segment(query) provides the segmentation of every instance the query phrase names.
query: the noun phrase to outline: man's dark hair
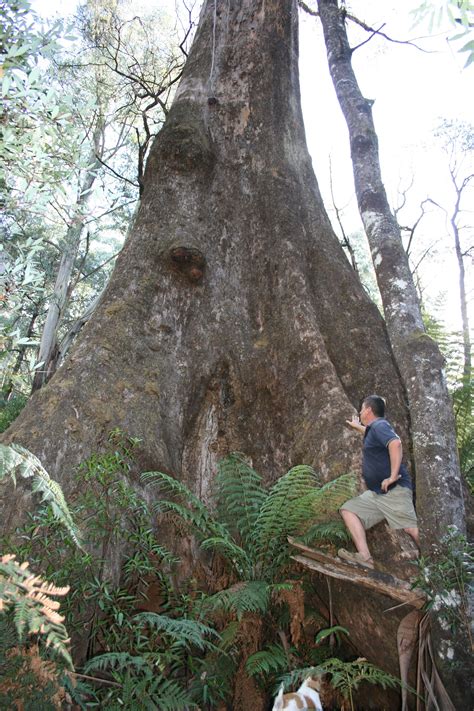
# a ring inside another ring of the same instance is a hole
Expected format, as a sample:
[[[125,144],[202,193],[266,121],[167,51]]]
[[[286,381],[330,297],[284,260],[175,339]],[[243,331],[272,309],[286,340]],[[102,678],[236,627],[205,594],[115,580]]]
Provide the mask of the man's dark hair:
[[[377,395],[370,395],[363,399],[362,404],[370,408],[375,416],[383,418],[385,415],[385,400],[381,397]]]

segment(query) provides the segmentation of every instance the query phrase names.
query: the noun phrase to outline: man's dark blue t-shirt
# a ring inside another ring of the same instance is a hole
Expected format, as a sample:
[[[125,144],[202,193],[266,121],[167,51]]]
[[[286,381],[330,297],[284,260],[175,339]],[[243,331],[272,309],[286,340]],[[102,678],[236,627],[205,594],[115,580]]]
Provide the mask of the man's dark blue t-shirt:
[[[363,464],[362,468],[364,479],[368,488],[378,494],[384,494],[381,488],[381,484],[383,480],[390,477],[391,470],[388,446],[389,442],[399,438],[389,423],[384,418],[378,418],[365,428],[363,446]],[[396,483],[390,486],[390,490],[397,484],[403,487],[412,489],[412,484],[410,476],[403,462],[400,467],[399,473],[401,477]]]

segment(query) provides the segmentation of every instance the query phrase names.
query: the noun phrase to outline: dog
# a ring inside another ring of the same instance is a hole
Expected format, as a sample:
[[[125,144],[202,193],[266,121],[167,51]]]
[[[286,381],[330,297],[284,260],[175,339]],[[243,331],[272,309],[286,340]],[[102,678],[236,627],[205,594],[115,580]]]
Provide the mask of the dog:
[[[274,702],[272,711],[300,711],[309,710],[323,711],[318,691],[320,688],[319,683],[310,677],[307,677],[296,693],[291,693],[283,694],[283,685],[281,686],[278,694]]]

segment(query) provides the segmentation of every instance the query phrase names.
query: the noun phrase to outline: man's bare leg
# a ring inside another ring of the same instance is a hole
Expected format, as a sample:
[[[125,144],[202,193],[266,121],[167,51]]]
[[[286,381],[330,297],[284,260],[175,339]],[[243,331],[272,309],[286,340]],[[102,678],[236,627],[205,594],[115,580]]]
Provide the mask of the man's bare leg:
[[[367,545],[366,533],[363,525],[359,517],[354,513],[343,508],[340,513],[358,551],[364,559],[371,559],[372,557]]]
[[[408,533],[415,542],[419,549],[420,547],[419,531],[418,527],[414,527],[412,528],[408,528],[402,529],[407,533]]]

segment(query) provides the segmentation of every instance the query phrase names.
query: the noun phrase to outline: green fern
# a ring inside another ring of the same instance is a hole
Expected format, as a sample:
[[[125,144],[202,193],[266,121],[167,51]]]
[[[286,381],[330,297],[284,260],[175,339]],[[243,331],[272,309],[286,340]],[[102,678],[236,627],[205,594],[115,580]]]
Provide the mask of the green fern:
[[[353,695],[363,681],[386,688],[396,688],[402,686],[401,680],[362,658],[349,662],[333,657],[314,667],[309,667],[295,670],[280,677],[273,693],[277,694],[281,684],[287,689],[300,683],[309,676],[318,676],[324,674],[330,675],[329,683],[336,690],[341,693],[345,700],[350,702],[351,709],[354,709]]]
[[[215,645],[205,637],[219,639],[219,634],[212,628],[195,620],[187,619],[174,619],[164,615],[148,612],[136,615],[134,619],[138,626],[147,625],[164,635],[168,636],[174,641],[187,648],[194,647],[202,651],[209,650],[215,650]]]
[[[318,481],[315,471],[310,466],[298,466],[291,469],[274,484],[260,510],[255,526],[254,536],[258,546],[258,558],[262,566],[271,571],[282,566],[288,551],[286,540],[287,536],[293,533],[312,517],[312,501]]]
[[[201,547],[206,550],[212,550],[218,553],[224,558],[231,562],[232,566],[240,578],[251,578],[253,574],[253,562],[251,558],[243,548],[238,545],[229,537],[213,537],[205,540],[201,543]]]
[[[126,652],[109,652],[96,656],[87,662],[84,668],[85,673],[88,674],[94,671],[103,671],[108,669],[117,670],[133,669],[136,673],[149,665],[144,655],[132,655]]]
[[[174,512],[187,524],[191,526],[201,537],[218,536],[227,536],[226,528],[211,515],[206,507],[185,484],[162,472],[151,471],[141,474],[141,480],[146,484],[154,484],[159,486],[161,492],[171,494],[178,502],[164,499],[157,502],[153,508],[156,513]],[[185,502],[180,505],[179,500]]]
[[[240,582],[209,597],[206,602],[206,607],[216,610],[221,609],[234,613],[240,621],[245,613],[255,613],[266,614],[268,611],[273,586],[272,586],[262,580],[254,581]]]
[[[334,515],[347,500],[355,495],[357,484],[357,477],[352,473],[348,473],[342,475],[335,479],[326,483],[322,487],[315,491],[312,501],[313,515],[313,520],[321,520],[322,518]]]
[[[233,452],[218,463],[218,473],[216,479],[216,493],[217,513],[220,521],[224,523],[235,539],[241,542],[243,547],[251,551],[255,544],[255,526],[267,496],[262,486],[261,477],[246,461],[244,455],[238,452]]]
[[[73,668],[72,661],[67,646],[69,641],[67,631],[63,624],[63,617],[58,613],[59,603],[50,598],[64,595],[69,591],[68,587],[59,588],[45,582],[38,576],[32,575],[28,568],[28,563],[19,564],[12,555],[7,555],[0,558],[0,613],[11,615],[20,643],[26,635],[37,635],[40,642],[50,648],[64,660],[69,667]]]
[[[254,676],[267,675],[279,673],[288,668],[288,655],[296,651],[290,648],[287,653],[282,646],[277,644],[271,644],[262,650],[253,654],[247,659],[245,667],[249,676]]]
[[[148,708],[153,709],[158,708],[162,711],[182,711],[182,709],[193,705],[188,692],[175,680],[164,677],[159,671],[159,660],[155,654],[133,655],[125,652],[119,653],[110,652],[99,655],[88,662],[85,667],[85,671],[88,675],[95,671],[111,671],[113,678],[122,686],[119,692],[113,692],[117,702],[117,708]],[[108,703],[106,708],[113,708]]]
[[[338,545],[350,541],[350,536],[343,522],[334,520],[321,523],[317,523],[313,525],[302,535],[298,537],[301,542],[309,546],[313,545],[328,544]]]
[[[49,503],[56,518],[66,527],[77,546],[82,548],[79,532],[75,525],[60,486],[56,481],[52,480],[36,456],[20,445],[14,444],[7,446],[0,444],[0,483],[9,476],[15,484],[17,475],[26,479],[33,478],[33,491],[42,494],[42,500]]]

